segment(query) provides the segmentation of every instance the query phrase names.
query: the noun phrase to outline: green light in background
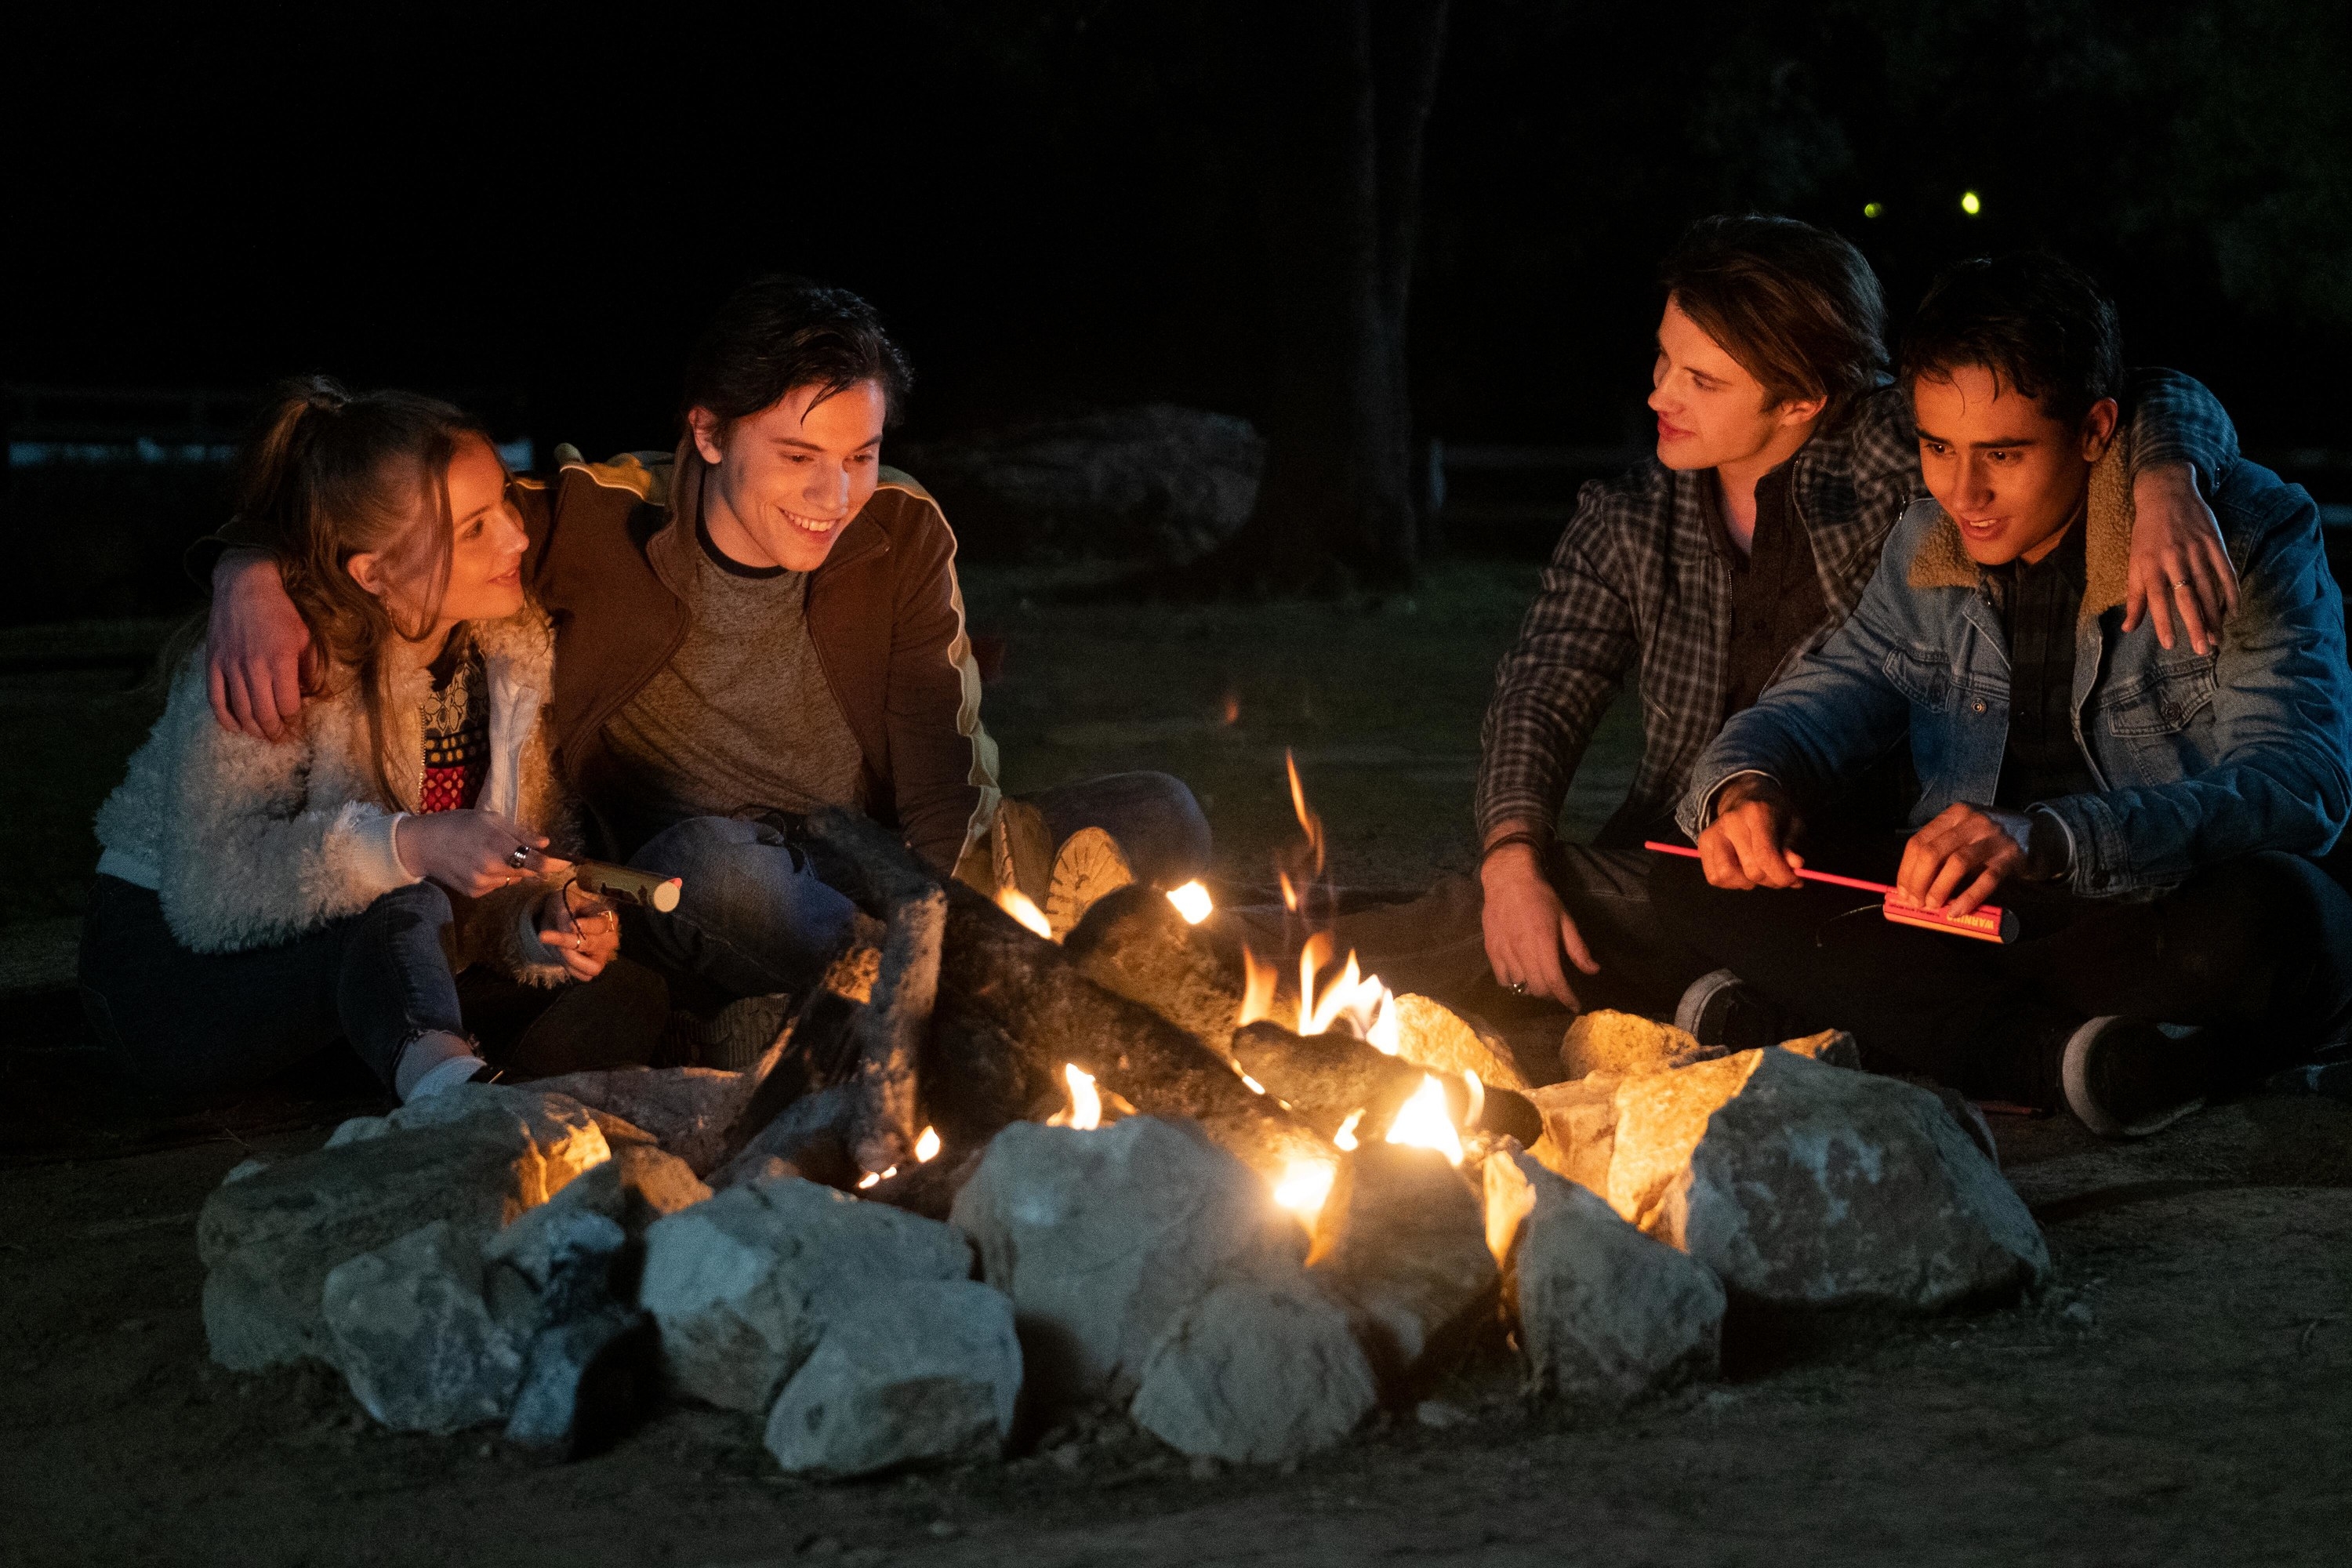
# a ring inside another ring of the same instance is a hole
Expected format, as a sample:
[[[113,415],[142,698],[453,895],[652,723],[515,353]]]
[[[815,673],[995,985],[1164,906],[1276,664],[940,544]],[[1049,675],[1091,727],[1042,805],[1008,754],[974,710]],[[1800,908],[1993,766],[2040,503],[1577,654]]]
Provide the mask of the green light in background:
[[[1866,219],[1874,219],[1883,216],[1885,211],[1883,204],[1871,200],[1864,205],[1863,213]]]
[[[1982,203],[1978,194],[1971,190],[1963,193],[1959,205],[1964,214],[1970,216],[1979,216]]]

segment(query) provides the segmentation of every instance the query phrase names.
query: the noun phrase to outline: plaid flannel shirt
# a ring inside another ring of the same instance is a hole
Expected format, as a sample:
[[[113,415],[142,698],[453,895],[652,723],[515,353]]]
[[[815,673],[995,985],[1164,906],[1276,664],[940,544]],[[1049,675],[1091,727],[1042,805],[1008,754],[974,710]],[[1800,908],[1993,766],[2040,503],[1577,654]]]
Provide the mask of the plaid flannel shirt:
[[[1629,672],[1635,674],[1642,704],[1643,755],[1627,796],[1599,838],[1622,846],[1670,816],[1696,759],[1725,722],[1731,618],[1732,574],[1710,537],[1706,471],[1673,472],[1652,458],[1616,480],[1586,483],[1511,650],[1501,660],[1481,732],[1482,755],[1475,807],[1480,842],[1508,822],[1555,826],[1570,783],[1601,716]],[[1790,459],[1790,505],[1811,544],[1827,612],[1780,663],[1775,680],[1828,637],[1851,613],[1875,568],[1885,538],[1910,502],[1924,493],[1909,395],[1891,384],[1868,395],[1834,428],[1820,432]],[[2237,455],[2235,426],[2201,383],[2166,370],[2136,371],[2127,393],[2137,467],[2190,462],[2209,495]]]

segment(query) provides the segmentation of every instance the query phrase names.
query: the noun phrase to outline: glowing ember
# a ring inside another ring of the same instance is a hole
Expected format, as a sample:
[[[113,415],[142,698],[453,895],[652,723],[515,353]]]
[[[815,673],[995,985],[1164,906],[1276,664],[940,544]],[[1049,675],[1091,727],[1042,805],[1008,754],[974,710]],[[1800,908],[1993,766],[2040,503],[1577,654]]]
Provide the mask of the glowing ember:
[[[1425,1075],[1422,1086],[1402,1105],[1391,1122],[1385,1141],[1391,1143],[1434,1149],[1445,1154],[1450,1162],[1459,1166],[1465,1152],[1449,1114],[1444,1085],[1434,1075]]]
[[[1273,1191],[1276,1204],[1292,1211],[1311,1225],[1328,1198],[1336,1178],[1336,1167],[1325,1162],[1297,1159],[1290,1163]]]
[[[1094,1130],[1100,1126],[1102,1107],[1094,1079],[1072,1064],[1066,1064],[1065,1074],[1070,1098],[1070,1108],[1049,1118],[1046,1125],[1068,1127],[1078,1130]]]
[[[1365,1113],[1360,1108],[1348,1115],[1333,1136],[1333,1144],[1343,1151],[1354,1151],[1359,1145],[1356,1130]]]
[[[894,1165],[879,1173],[869,1173],[860,1178],[856,1184],[858,1190],[866,1190],[877,1186],[883,1181],[895,1176],[898,1168]]]
[[[1211,895],[1201,882],[1193,880],[1168,892],[1166,896],[1188,924],[1198,925],[1214,910]]]
[[[929,1163],[938,1155],[941,1147],[941,1141],[935,1129],[927,1126],[918,1138],[915,1149],[916,1157],[919,1163]]]
[[[1052,937],[1051,925],[1044,911],[1028,897],[1014,887],[1007,886],[999,891],[996,901],[1002,909],[1032,932],[1049,941]]]
[[[1275,965],[1260,962],[1245,944],[1243,951],[1245,981],[1244,991],[1236,1026],[1240,1027],[1271,1016],[1279,978],[1279,971]]]
[[[1237,723],[1241,716],[1241,700],[1236,692],[1228,691],[1223,701],[1222,722],[1228,726]]]
[[[1262,1095],[1266,1092],[1263,1085],[1247,1072],[1241,1072],[1239,1076],[1244,1083],[1253,1092]]]

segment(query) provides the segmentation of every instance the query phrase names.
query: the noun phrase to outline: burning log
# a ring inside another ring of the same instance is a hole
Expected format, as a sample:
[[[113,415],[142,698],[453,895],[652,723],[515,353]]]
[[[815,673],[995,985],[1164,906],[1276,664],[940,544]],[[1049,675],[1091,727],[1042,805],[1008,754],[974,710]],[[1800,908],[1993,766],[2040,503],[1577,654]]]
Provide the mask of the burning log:
[[[1239,946],[1204,924],[1191,923],[1168,897],[1138,883],[1117,890],[1098,900],[1070,933],[1064,946],[1081,973],[1107,990],[1152,1009],[1223,1055],[1228,1055],[1244,995],[1244,968]]]
[[[1001,1111],[1015,1081],[1029,1086],[1027,1103],[1055,1090],[1064,1064],[1075,1065],[1148,1114],[1192,1117],[1216,1141],[1262,1173],[1277,1178],[1294,1157],[1329,1160],[1332,1152],[1309,1124],[1251,1089],[1210,1047],[1147,1006],[1106,990],[1085,976],[1062,948],[1033,934],[983,896],[960,885],[950,888],[933,1056],[926,1065],[926,1085],[939,1110],[992,1097]]]
[[[1234,1032],[1234,1056],[1240,1068],[1310,1126],[1332,1138],[1344,1129],[1365,1141],[1385,1136],[1399,1110],[1433,1077],[1444,1086],[1448,1112],[1457,1127],[1532,1140],[1542,1133],[1542,1118],[1529,1100],[1508,1089],[1485,1088],[1474,1094],[1465,1078],[1428,1070],[1350,1036],[1333,1032],[1305,1037],[1263,1019]]]
[[[808,827],[819,843],[835,852],[844,874],[838,882],[865,912],[886,922],[879,965],[869,999],[851,1021],[856,1108],[849,1140],[855,1161],[869,1173],[912,1163],[918,1131],[918,1061],[936,1002],[948,900],[941,886],[887,829],[855,813],[829,809],[811,816]]]

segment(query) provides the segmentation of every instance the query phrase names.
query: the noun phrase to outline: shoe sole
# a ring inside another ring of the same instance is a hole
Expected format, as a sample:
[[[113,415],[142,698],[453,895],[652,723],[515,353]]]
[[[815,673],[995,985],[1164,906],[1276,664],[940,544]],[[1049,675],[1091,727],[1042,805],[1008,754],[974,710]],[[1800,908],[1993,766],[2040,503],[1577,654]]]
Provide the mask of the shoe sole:
[[[1720,1042],[1709,1038],[1709,1032],[1703,1032],[1709,1008],[1728,992],[1746,984],[1731,970],[1721,969],[1702,976],[1688,986],[1679,1001],[1674,1021],[1675,1026],[1704,1045],[1711,1046]]]
[[[2062,1058],[2061,1077],[2063,1092],[2070,1110],[2095,1134],[2116,1142],[2142,1139],[2162,1131],[2205,1107],[2208,1099],[2200,1094],[2137,1122],[2127,1123],[2109,1113],[2090,1089],[2087,1068],[2093,1045],[2099,1037],[2106,1019],[2095,1019],[2079,1027],[2069,1038]]]

